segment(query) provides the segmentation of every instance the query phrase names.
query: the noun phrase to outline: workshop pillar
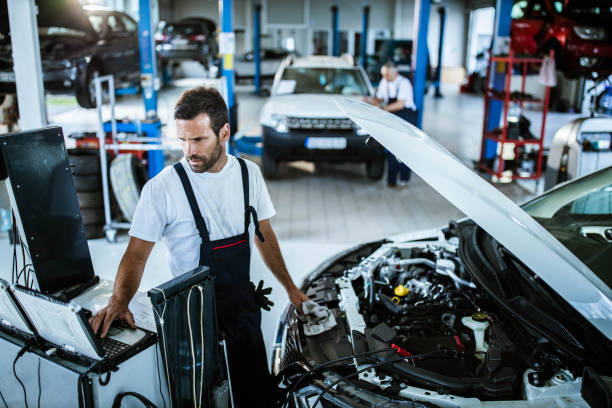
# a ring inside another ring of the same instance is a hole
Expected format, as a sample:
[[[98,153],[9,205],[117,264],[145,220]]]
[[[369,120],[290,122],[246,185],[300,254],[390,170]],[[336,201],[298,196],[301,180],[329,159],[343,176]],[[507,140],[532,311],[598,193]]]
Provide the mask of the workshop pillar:
[[[20,117],[19,122],[23,130],[43,127],[47,125],[46,114],[46,107],[43,83],[37,20],[37,8],[32,0],[8,0],[8,13],[11,36],[12,53],[18,104]]]
[[[428,66],[428,56],[427,39],[430,8],[430,0],[415,0],[415,25],[415,30],[413,38],[417,39],[416,46],[413,51],[412,66],[414,74],[413,83],[415,104],[418,111],[417,127],[422,128],[422,119],[423,115]]]
[[[435,88],[435,97],[439,98],[443,97],[440,91],[441,79],[442,61],[443,51],[444,29],[445,28],[446,12],[445,7],[439,7],[437,11],[440,17],[439,45],[438,46],[438,65],[436,77]]]
[[[219,49],[222,59],[222,76],[225,76],[227,87],[227,102],[229,114],[230,128],[233,130],[237,129],[234,89],[235,82],[234,71],[235,37],[233,30],[233,0],[219,0],[219,7],[221,26],[221,32],[219,36]],[[230,143],[230,151],[232,148],[232,143]],[[232,138],[234,132],[232,131]]]
[[[145,117],[148,119],[157,119],[157,92],[156,88],[157,74],[157,64],[154,45],[154,30],[152,26],[152,4],[151,0],[139,0],[139,38],[141,77],[141,81],[142,93],[145,110]]]
[[[502,54],[508,54],[510,46],[511,12],[513,4],[513,0],[496,0],[495,22],[494,27],[494,34],[491,47],[493,55]],[[492,84],[485,84],[485,87],[491,87],[498,90],[503,91],[505,87],[506,68],[504,62],[499,62],[491,65],[490,78],[492,78]],[[500,125],[500,121],[503,107],[503,101],[490,99],[489,111],[489,115],[487,119],[487,131],[491,131]],[[487,139],[484,146],[483,159],[489,159],[496,156],[497,146],[496,142]]]
[[[367,37],[369,22],[369,17],[370,7],[367,5],[363,7],[362,22],[361,44],[360,47],[360,63],[362,67],[366,70],[367,58]]]
[[[253,45],[254,67],[254,78],[255,94],[259,94],[261,89],[260,90],[261,62],[260,55],[261,33],[261,11],[262,7],[259,3],[255,5],[254,14],[254,36]]]
[[[334,4],[331,8],[332,16],[332,56],[339,56],[339,44],[340,40],[338,22],[338,6]]]

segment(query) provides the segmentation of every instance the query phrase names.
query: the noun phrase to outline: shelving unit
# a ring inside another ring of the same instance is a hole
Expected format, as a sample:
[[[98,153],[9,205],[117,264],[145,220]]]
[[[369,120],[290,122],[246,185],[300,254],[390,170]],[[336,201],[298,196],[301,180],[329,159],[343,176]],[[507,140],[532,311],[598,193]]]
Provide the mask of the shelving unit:
[[[529,64],[539,64],[543,63],[543,58],[531,58],[515,57],[511,50],[508,56],[491,56],[489,62],[489,68],[487,72],[484,100],[485,105],[484,112],[483,129],[479,165],[480,169],[501,179],[504,172],[504,163],[503,154],[505,145],[510,144],[514,145],[516,158],[518,152],[518,148],[525,145],[538,145],[538,151],[537,162],[533,173],[528,176],[522,176],[513,172],[512,179],[540,179],[541,173],[544,135],[550,95],[550,87],[546,86],[544,99],[518,98],[511,98],[511,80],[513,68],[516,64],[521,64],[521,93],[525,95],[525,87]],[[511,102],[518,103],[522,111],[524,103],[538,103],[543,104],[542,111],[542,123],[539,138],[523,140],[515,139],[508,139],[508,112]],[[502,111],[503,123],[501,134],[488,131],[490,104],[491,99],[504,102]],[[506,63],[506,74],[504,90],[495,90],[490,88],[490,80],[491,64]],[[488,139],[502,145],[497,150],[497,169],[495,169],[495,159],[492,166],[488,166],[484,161],[485,147]],[[550,54],[554,59],[554,50]]]

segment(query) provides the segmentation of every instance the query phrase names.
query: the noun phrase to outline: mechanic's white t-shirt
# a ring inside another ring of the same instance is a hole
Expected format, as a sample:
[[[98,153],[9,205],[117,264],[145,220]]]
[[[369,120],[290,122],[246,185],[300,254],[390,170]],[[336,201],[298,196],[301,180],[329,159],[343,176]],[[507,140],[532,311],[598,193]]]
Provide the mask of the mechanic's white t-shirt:
[[[376,96],[379,99],[384,100],[387,104],[390,98],[395,98],[398,100],[404,100],[404,107],[411,110],[416,110],[416,106],[414,102],[413,88],[410,80],[405,77],[398,75],[391,83],[384,78],[382,78],[377,89]]]
[[[201,242],[187,198],[176,170],[171,165],[145,184],[132,221],[129,236],[156,243],[161,239],[168,247],[170,269],[174,276],[184,273],[198,266],[199,260],[199,248]],[[240,165],[236,157],[228,154],[228,161],[219,173],[194,173],[184,157],[181,161],[193,188],[199,207],[208,229],[211,241],[243,234],[245,211],[242,180]],[[260,220],[266,220],[276,214],[259,167],[255,164],[245,159],[249,175],[249,201],[256,211]],[[254,225],[252,219],[249,230],[252,245],[254,230]]]

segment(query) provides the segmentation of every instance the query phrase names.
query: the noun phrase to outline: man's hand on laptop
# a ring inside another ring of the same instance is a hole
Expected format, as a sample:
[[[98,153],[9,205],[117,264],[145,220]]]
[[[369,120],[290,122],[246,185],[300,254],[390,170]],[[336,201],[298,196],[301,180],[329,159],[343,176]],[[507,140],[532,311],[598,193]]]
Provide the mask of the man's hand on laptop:
[[[89,323],[90,323],[95,334],[99,334],[101,338],[105,338],[115,318],[116,319],[124,320],[130,328],[135,329],[136,327],[133,316],[128,307],[128,303],[111,297],[108,305],[89,319]]]

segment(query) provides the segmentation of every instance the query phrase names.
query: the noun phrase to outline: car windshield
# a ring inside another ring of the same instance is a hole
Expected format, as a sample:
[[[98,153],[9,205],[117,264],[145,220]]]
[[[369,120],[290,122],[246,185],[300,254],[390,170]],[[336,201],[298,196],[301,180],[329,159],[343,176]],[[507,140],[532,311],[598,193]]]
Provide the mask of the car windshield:
[[[188,36],[191,35],[198,35],[203,34],[203,30],[201,24],[190,24],[184,23],[182,24],[169,24],[164,27],[163,33],[168,35],[177,34]]]
[[[612,224],[612,166],[575,182],[567,184],[525,204],[522,208],[544,227],[597,275],[607,286],[612,287]]]
[[[359,70],[355,68],[322,68],[300,67],[291,67],[284,70],[279,86],[279,93],[291,93],[295,94],[304,93],[329,94],[356,95],[364,95],[368,94],[368,88],[364,79]]]
[[[576,18],[585,17],[600,19],[612,19],[612,6],[609,1],[573,1],[568,4],[565,10],[564,14],[570,17]]]

